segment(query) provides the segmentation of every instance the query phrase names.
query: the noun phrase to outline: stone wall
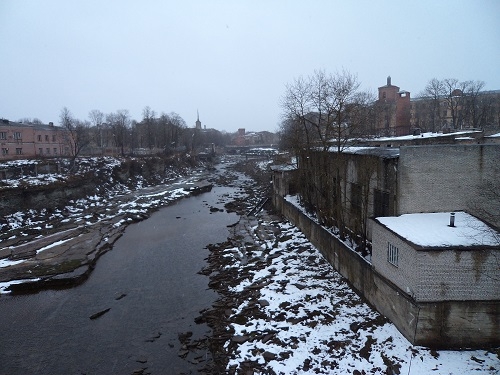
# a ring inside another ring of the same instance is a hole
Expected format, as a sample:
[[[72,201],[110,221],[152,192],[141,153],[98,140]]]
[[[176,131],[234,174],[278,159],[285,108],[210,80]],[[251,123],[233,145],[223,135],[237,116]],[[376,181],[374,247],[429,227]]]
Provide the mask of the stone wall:
[[[281,196],[273,194],[273,202],[276,209],[301,230],[340,274],[345,277],[357,292],[363,297],[377,310],[393,322],[398,329],[412,344],[438,348],[460,348],[493,347],[500,345],[500,301],[452,301],[425,303],[418,303],[399,288],[372,268],[371,264],[347,247],[333,236],[324,228],[313,221]]]

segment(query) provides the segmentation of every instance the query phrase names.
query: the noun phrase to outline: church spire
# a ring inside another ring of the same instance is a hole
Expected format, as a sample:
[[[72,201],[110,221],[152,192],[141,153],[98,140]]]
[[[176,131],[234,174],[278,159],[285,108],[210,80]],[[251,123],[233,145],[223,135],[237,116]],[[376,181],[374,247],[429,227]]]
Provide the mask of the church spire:
[[[197,109],[197,119],[195,124],[195,128],[197,129],[201,129],[201,123],[199,119],[199,112]]]

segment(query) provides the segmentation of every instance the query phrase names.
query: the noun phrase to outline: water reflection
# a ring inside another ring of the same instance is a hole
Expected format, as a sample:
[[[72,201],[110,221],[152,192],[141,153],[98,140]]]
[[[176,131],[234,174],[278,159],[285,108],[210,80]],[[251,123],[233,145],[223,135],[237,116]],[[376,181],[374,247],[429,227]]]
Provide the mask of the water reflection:
[[[237,188],[215,187],[212,192],[182,200],[153,214],[148,220],[129,226],[110,252],[102,256],[90,277],[84,284],[68,290],[44,291],[34,295],[4,296],[0,297],[0,346],[2,355],[0,374],[127,374],[143,368],[154,374],[189,372],[195,369],[177,355],[179,349],[178,332],[192,331],[197,335],[209,334],[206,326],[196,326],[193,321],[200,310],[210,305],[216,296],[207,286],[208,279],[196,273],[205,265],[204,259],[208,254],[205,245],[224,241],[228,234],[227,226],[237,220],[237,215],[224,212],[211,212],[210,207],[223,208],[223,196],[237,193]],[[94,320],[88,318],[94,314],[109,308],[109,312]]]

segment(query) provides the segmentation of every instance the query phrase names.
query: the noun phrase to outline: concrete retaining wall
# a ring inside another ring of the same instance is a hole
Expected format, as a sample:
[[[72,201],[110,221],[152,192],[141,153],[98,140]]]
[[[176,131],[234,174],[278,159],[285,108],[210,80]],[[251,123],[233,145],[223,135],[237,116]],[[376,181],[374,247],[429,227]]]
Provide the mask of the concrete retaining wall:
[[[431,303],[417,303],[388,280],[373,270],[372,266],[356,253],[352,251],[326,230],[308,217],[281,196],[274,194],[273,201],[275,208],[304,233],[310,241],[334,267],[340,274],[346,278],[362,297],[382,314],[392,321],[398,329],[412,344],[438,348],[472,348],[500,346],[500,340],[500,301],[451,301]]]

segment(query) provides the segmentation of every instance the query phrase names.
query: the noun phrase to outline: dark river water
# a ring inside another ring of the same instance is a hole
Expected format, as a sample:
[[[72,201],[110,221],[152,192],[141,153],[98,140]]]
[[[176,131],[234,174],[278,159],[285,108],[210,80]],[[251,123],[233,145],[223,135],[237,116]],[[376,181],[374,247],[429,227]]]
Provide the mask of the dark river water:
[[[211,192],[185,199],[154,213],[149,219],[129,226],[122,237],[115,244],[114,249],[101,257],[89,279],[80,286],[66,290],[44,291],[32,295],[0,296],[0,375],[29,374],[128,374],[147,366],[145,373],[164,374],[191,373],[195,368],[177,355],[180,347],[178,333],[189,331],[202,336],[209,333],[208,326],[195,324],[194,319],[202,308],[209,307],[216,297],[215,293],[208,289],[208,277],[197,274],[206,264],[207,244],[225,241],[228,235],[227,225],[237,222],[237,215],[224,212],[210,212],[210,207],[224,208],[221,197],[238,193],[237,188],[215,187]],[[90,316],[106,309],[111,309],[99,318],[91,320]]]

